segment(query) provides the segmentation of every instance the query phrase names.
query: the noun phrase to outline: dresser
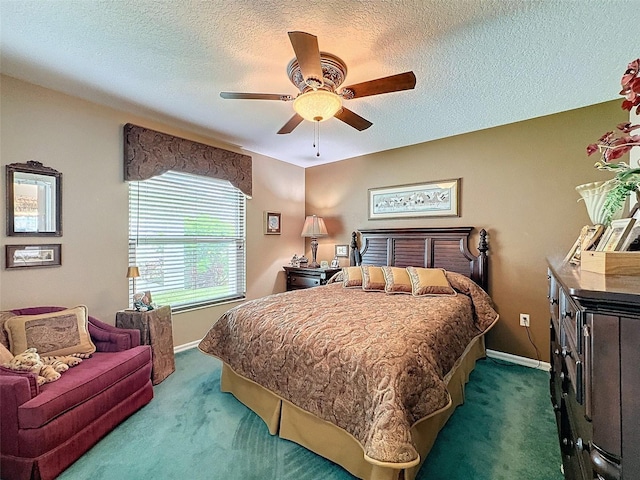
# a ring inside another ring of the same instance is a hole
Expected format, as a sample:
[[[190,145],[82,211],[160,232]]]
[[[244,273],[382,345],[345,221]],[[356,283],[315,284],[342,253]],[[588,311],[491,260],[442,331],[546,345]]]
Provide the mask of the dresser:
[[[286,291],[309,288],[326,284],[327,282],[333,275],[341,270],[340,268],[318,268],[296,267],[290,267],[287,266],[283,267],[286,272],[287,279],[286,286]]]
[[[640,276],[604,275],[585,271],[556,259],[549,259],[548,268],[550,319],[550,347],[551,361],[550,384],[551,399],[556,415],[564,471],[566,479],[640,480]]]

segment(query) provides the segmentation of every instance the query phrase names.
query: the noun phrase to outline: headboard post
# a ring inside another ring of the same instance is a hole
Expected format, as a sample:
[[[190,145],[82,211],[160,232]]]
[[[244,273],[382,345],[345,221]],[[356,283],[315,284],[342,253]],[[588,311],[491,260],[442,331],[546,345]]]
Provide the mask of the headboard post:
[[[480,237],[478,248],[479,252],[478,263],[478,276],[482,281],[480,286],[486,291],[488,291],[488,272],[487,268],[488,264],[487,252],[489,248],[487,241],[487,233],[485,229],[481,229],[479,233]]]
[[[358,247],[357,237],[357,233],[355,230],[352,234],[352,239],[350,245],[350,266],[357,266],[361,264],[361,258],[360,251]]]

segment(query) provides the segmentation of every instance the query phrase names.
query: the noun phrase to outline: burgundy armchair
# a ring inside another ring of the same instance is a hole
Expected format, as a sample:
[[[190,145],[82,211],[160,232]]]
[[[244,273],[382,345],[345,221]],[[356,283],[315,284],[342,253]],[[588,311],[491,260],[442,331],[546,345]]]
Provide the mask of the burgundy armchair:
[[[35,374],[12,371],[0,366],[0,474],[3,480],[46,480],[55,478],[123,420],[151,401],[153,394],[151,379],[152,359],[150,345],[140,345],[140,331],[120,329],[89,316],[88,330],[97,350],[92,357],[63,373],[59,380],[38,387]],[[11,311],[17,315],[34,315],[62,310],[66,307],[37,307]]]

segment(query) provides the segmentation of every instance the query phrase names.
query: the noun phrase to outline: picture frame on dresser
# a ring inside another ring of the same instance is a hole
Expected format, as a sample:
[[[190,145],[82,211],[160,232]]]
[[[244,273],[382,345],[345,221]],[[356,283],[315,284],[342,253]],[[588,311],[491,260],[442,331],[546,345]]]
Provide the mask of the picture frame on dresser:
[[[636,222],[631,228],[629,232],[620,249],[622,251],[629,251],[632,245],[636,240],[640,238],[640,221],[636,221]]]
[[[580,264],[581,253],[590,249],[597,243],[603,234],[604,230],[604,226],[599,224],[594,225],[586,225],[582,227],[580,234],[574,243],[564,260],[565,263],[569,262],[576,265]]]
[[[599,251],[611,252],[620,250],[631,230],[635,222],[635,218],[625,218],[618,220],[613,220],[603,235],[601,240],[596,250]]]
[[[349,246],[347,245],[335,245],[335,256],[337,257],[341,257],[348,258],[349,254]]]

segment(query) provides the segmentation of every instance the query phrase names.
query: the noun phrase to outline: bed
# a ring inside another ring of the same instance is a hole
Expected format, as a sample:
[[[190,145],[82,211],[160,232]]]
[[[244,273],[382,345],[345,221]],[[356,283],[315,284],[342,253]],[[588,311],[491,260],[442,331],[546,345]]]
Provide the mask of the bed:
[[[456,407],[464,401],[464,387],[477,360],[485,355],[484,336],[499,319],[488,294],[488,245],[485,230],[478,232],[478,255],[472,254],[468,247],[473,227],[447,228],[371,229],[353,232],[349,266],[325,286],[276,294],[247,302],[226,312],[212,327],[200,343],[198,349],[223,361],[221,389],[232,394],[262,418],[272,434],[295,442],[342,466],[356,477],[369,480],[413,480],[440,431]],[[394,281],[379,282],[379,266],[398,267],[384,270],[385,276],[413,266],[412,284],[420,272],[447,278],[438,288],[428,285],[421,296],[388,292]],[[362,271],[362,283],[357,285],[356,271]]]

